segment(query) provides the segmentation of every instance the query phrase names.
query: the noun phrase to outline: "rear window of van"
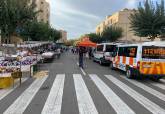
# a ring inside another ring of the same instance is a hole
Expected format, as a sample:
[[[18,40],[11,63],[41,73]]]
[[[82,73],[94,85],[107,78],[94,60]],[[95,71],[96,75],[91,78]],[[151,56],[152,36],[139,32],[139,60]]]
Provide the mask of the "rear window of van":
[[[103,47],[105,46],[102,45],[98,45],[97,47],[97,51],[103,51]]]
[[[137,46],[131,46],[129,47],[119,47],[119,49],[118,56],[122,56],[131,57],[136,57],[137,53]]]
[[[165,47],[153,46],[143,46],[142,49],[142,58],[151,59],[165,59]]]
[[[113,52],[115,50],[116,46],[117,45],[106,45],[106,50],[104,51],[109,52]]]

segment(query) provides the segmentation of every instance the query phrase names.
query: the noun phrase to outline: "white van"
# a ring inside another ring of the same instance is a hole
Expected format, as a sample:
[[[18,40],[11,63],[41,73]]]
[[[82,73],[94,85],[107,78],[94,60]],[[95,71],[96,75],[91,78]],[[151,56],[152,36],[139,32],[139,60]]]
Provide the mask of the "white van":
[[[97,44],[96,50],[93,55],[94,55],[94,57],[93,61],[99,62],[101,65],[105,64],[109,64],[110,63],[109,59],[110,60],[112,52],[113,52],[116,46],[116,44],[114,43],[100,43],[102,44]]]
[[[155,79],[159,79],[165,76],[165,42],[145,42],[147,43],[135,44],[130,44],[118,45],[112,55],[112,60],[110,63],[111,70],[112,69],[117,68],[121,70],[126,71],[126,74],[128,78],[132,78],[135,76],[150,76]]]

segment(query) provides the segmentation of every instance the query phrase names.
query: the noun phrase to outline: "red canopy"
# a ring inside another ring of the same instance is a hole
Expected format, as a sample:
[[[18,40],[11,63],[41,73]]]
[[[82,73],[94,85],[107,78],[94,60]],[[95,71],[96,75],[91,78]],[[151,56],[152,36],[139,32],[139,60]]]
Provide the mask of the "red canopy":
[[[77,45],[77,46],[90,47],[96,47],[96,43],[94,43],[89,40],[89,38],[84,38],[83,41],[79,42]]]

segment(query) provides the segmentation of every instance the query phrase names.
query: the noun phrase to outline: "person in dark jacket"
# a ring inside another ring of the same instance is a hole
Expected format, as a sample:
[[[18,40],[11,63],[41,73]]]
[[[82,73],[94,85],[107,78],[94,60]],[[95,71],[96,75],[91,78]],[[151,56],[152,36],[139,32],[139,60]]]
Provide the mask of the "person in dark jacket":
[[[86,48],[84,47],[79,47],[79,67],[84,68],[83,60],[83,56],[86,51]]]
[[[89,57],[90,60],[92,57],[92,48],[90,47],[88,51]]]

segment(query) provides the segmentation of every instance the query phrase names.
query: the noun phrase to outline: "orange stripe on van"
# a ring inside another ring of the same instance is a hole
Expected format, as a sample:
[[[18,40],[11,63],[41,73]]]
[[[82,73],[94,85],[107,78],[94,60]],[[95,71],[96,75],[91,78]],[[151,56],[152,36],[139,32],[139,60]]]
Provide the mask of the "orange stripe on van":
[[[162,74],[165,74],[165,63],[162,63]]]
[[[164,64],[160,63],[160,74],[164,73],[163,72],[163,65]]]
[[[162,69],[161,71],[162,65],[160,62],[156,62],[156,65],[157,74],[161,74],[162,72],[161,73]],[[158,63],[159,65],[158,67],[157,65]]]
[[[126,58],[127,57],[123,56],[123,61],[122,59],[124,65],[125,63],[126,65]]]
[[[129,65],[132,65],[133,67],[133,58],[131,56],[129,59]]]

